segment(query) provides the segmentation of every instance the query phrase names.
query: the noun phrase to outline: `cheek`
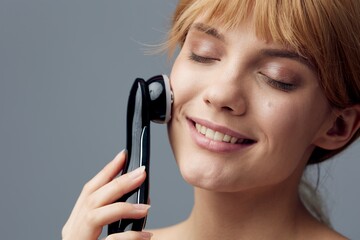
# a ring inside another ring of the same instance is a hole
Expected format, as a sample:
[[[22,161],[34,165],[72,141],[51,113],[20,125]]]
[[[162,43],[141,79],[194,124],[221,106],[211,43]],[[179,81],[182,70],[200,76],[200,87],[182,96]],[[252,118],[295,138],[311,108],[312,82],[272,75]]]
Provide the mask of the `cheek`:
[[[176,59],[172,68],[170,76],[171,85],[174,96],[174,105],[176,108],[176,105],[184,101],[191,92],[191,77],[192,77],[190,72],[186,67],[182,58],[180,54]]]
[[[267,176],[267,179],[273,179],[268,183],[277,183],[282,181],[292,175],[302,164],[306,160],[307,156],[311,151],[308,136],[299,136],[303,133],[304,122],[299,113],[299,107],[287,101],[283,101],[269,100],[258,107],[257,119],[253,122],[260,128],[259,131],[262,135],[258,151],[258,161],[254,161],[253,169],[257,169],[256,173],[252,180],[262,185],[264,180],[263,176]]]
[[[312,145],[313,140],[326,117],[326,104],[323,98],[315,96],[320,94],[310,94],[308,95],[303,95],[298,98],[291,99],[286,101],[278,100],[269,100],[262,108],[262,112],[263,116],[260,118],[262,122],[261,126],[265,128],[263,133],[267,134],[267,138],[273,143],[277,143],[277,151],[286,152],[290,154],[294,153],[301,157]]]
[[[173,109],[173,113],[174,118],[179,117],[181,114],[184,108],[199,104],[199,97],[200,99],[202,89],[199,72],[195,69],[189,61],[186,55],[182,52],[180,52],[173,65],[170,76],[171,85],[174,97]]]
[[[176,157],[179,150],[177,146],[181,146],[182,141],[180,131],[181,127],[179,125],[180,123],[181,113],[184,106],[192,97],[191,86],[191,75],[187,69],[180,54],[176,59],[173,65],[170,76],[171,87],[173,92],[174,100],[172,107],[172,118],[168,126],[168,130],[169,138],[173,151]]]
[[[268,103],[262,106],[261,113],[261,117],[259,117],[259,125],[262,129],[262,131],[267,142],[267,151],[274,154],[274,162],[279,161],[283,162],[283,159],[286,159],[286,160],[289,165],[289,159],[293,159],[296,161],[298,161],[293,158],[297,155],[297,150],[300,150],[299,147],[298,137],[299,133],[297,130],[302,128],[302,123],[299,118],[296,108],[285,102],[281,102],[269,101]],[[288,156],[285,158],[283,158],[283,156]]]
[[[289,104],[289,102],[275,101],[269,100],[266,104],[262,106],[261,111],[263,115],[260,119],[262,120],[264,125],[268,126],[269,131],[275,134],[280,135],[286,135],[286,133],[292,132],[290,129],[298,125],[298,120],[297,122],[299,116],[298,112],[297,107],[292,104]]]

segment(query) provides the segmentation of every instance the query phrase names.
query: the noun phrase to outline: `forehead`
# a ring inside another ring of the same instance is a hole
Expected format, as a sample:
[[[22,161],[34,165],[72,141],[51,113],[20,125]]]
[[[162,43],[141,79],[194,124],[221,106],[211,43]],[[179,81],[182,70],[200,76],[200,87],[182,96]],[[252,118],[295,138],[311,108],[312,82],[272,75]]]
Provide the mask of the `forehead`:
[[[286,4],[280,4],[275,0],[260,1],[254,0],[238,0],[234,1],[208,0],[198,0],[194,2],[195,7],[187,9],[188,13],[186,13],[189,21],[187,29],[189,30],[199,19],[208,26],[213,26],[221,31],[225,30],[233,30],[241,26],[246,22],[254,31],[258,38],[267,42],[273,42],[293,51],[307,59],[312,59],[309,49],[313,38],[313,31],[308,30],[299,19],[304,19],[304,13],[296,4],[297,0],[289,1],[292,3]],[[211,28],[206,31],[211,34]],[[215,36],[217,32],[213,32]]]
[[[232,43],[239,43],[238,36],[243,37],[244,35],[248,35],[248,32],[243,32],[248,30],[253,37],[254,32],[253,25],[248,22],[244,22],[241,28],[243,30],[237,29],[229,30],[225,30],[220,26],[211,26],[201,22],[202,18],[198,18],[191,26],[189,32],[195,31],[203,33],[222,42],[226,45],[229,45],[229,32],[232,33],[230,38]],[[257,41],[256,45],[259,46],[259,54],[263,56],[269,57],[284,58],[295,60],[303,64],[313,71],[315,70],[313,64],[306,58],[302,56],[292,49],[272,41],[261,41],[264,39],[254,39],[252,36],[250,40],[251,42]],[[237,30],[241,30],[238,33]]]

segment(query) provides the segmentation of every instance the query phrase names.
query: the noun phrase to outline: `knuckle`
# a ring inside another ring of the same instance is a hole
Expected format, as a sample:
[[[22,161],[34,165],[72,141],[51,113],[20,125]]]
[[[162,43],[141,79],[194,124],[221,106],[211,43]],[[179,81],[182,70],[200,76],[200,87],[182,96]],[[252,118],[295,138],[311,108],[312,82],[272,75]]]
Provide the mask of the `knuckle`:
[[[116,178],[113,180],[114,186],[121,195],[122,195],[126,193],[124,187],[125,185],[123,181],[122,177],[117,177],[119,178]]]
[[[93,208],[91,207],[96,206],[96,202],[97,202],[94,197],[90,196],[86,198],[85,202],[85,206],[88,208]]]
[[[129,207],[127,203],[122,202],[118,202],[115,204],[116,210],[119,214],[119,215],[123,216],[125,214],[129,211]]]
[[[123,178],[121,175],[120,177],[114,178],[114,185],[115,183],[118,187],[122,187],[124,185]]]
[[[127,214],[128,212],[124,204],[119,202],[115,203],[114,202],[112,209],[114,216],[116,216],[117,219],[121,219],[127,216],[129,214]]]
[[[82,192],[86,194],[90,193],[92,189],[92,185],[91,182],[86,182],[88,183],[85,183],[83,187]]]
[[[87,213],[86,211],[84,218],[85,216],[85,220],[90,226],[94,226],[98,225],[95,223],[97,223],[96,218],[96,214],[92,214],[91,210],[90,212],[89,210]]]

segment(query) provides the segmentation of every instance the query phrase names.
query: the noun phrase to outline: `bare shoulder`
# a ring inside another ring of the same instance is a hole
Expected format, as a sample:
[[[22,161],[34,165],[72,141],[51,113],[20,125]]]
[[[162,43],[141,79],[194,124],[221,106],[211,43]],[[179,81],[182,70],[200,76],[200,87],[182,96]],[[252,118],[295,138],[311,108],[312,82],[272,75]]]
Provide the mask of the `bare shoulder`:
[[[154,234],[153,235],[152,240],[170,240],[168,239],[175,240],[180,240],[183,238],[177,238],[183,235],[181,234],[180,234],[182,227],[183,229],[183,224],[181,223],[175,225],[163,228],[157,229],[150,229],[146,231],[148,231]]]
[[[305,239],[313,239],[336,240],[345,240],[349,239],[347,238],[329,227],[323,226],[323,227],[315,229],[314,230],[311,235],[308,236],[310,237]]]
[[[315,219],[311,217],[306,217],[306,221],[302,221],[297,231],[296,237],[292,239],[297,239],[301,240],[305,239],[328,240],[347,240],[350,238],[347,238],[326,225],[319,222]],[[182,240],[188,238],[183,234],[188,232],[187,229],[186,222],[175,225],[163,228],[146,230],[154,234],[151,240]]]
[[[311,231],[308,231],[304,234],[299,234],[298,239],[307,239],[328,240],[348,240],[350,239],[343,236],[337,232],[325,226],[321,226],[323,227],[317,228],[317,227]],[[183,234],[181,234],[181,231],[178,225],[173,226],[159,229],[152,229],[147,231],[154,233],[153,234],[152,240],[183,240]]]
[[[316,239],[323,240],[321,239],[328,240],[345,240],[349,239],[347,238],[325,224],[321,223],[312,217],[307,217],[307,219],[301,224],[301,228],[298,229],[298,234],[299,238],[297,239]]]

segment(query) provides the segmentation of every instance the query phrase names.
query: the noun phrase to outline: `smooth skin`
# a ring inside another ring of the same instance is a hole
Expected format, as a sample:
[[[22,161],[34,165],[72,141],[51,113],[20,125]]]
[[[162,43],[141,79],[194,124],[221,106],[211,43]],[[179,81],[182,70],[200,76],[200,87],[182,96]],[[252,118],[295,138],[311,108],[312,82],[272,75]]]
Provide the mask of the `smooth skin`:
[[[251,19],[238,28],[226,31],[219,26],[204,27],[200,25],[191,28],[175,62],[170,77],[174,98],[172,119],[168,126],[170,142],[178,165],[183,178],[195,188],[195,196],[194,207],[188,219],[181,223],[167,228],[149,231],[154,235],[144,232],[127,232],[109,236],[105,239],[133,240],[139,239],[172,240],[191,240],[274,239],[278,240],[327,239],[346,239],[338,233],[314,219],[307,211],[299,199],[298,188],[300,180],[309,158],[316,145],[326,149],[336,149],[347,143],[359,126],[360,106],[343,110],[335,110],[330,106],[319,85],[316,72],[305,59],[280,44],[259,39],[255,33]],[[117,199],[139,186],[145,179],[144,169],[139,169],[120,177],[116,177],[124,165],[125,154],[121,153],[96,176],[86,184],[63,231],[63,239],[91,240],[99,237],[103,226],[123,218],[141,218],[147,214],[148,206],[138,206],[122,203],[112,203]],[[237,144],[222,142],[198,132],[196,123],[213,130],[235,136],[241,140]],[[204,25],[201,17],[196,22]]]
[[[187,182],[195,187],[195,198],[194,207],[188,219],[176,226],[154,231],[154,240],[177,240],[186,239],[197,240],[268,239],[344,239],[341,235],[315,220],[305,209],[298,197],[298,186],[307,161],[315,146],[328,147],[340,147],[332,141],[333,137],[340,133],[334,126],[339,113],[331,108],[318,83],[316,71],[300,56],[278,44],[260,39],[256,36],[252,21],[246,22],[238,28],[226,31],[220,26],[204,26],[202,19],[197,19],[189,32],[173,67],[170,79],[175,98],[172,115],[172,120],[168,126],[171,145],[182,176]],[[237,144],[233,145],[213,140],[196,129],[196,123],[210,129],[253,140],[252,144]]]
[[[169,135],[176,159],[183,177],[192,185],[209,190],[228,192],[235,192],[278,184],[296,172],[300,176],[314,147],[322,144],[322,136],[331,128],[336,117],[322,92],[317,80],[316,72],[300,59],[288,56],[290,51],[280,45],[262,40],[257,38],[250,22],[233,31],[223,31],[220,27],[216,27],[218,34],[222,33],[220,37],[216,37],[193,26],[187,36],[185,43],[174,64],[171,75],[172,87],[176,99],[173,106],[173,119],[169,125]],[[252,140],[254,144],[233,144],[213,141],[194,130],[195,123],[222,132]]]
[[[140,186],[145,179],[146,175],[145,169],[141,167],[119,177],[116,177],[123,168],[126,157],[126,152],[122,151],[93,178],[89,182],[85,184],[83,189],[68,220],[64,226],[62,232],[62,240],[97,240],[101,233],[104,226],[120,219],[129,218],[140,219],[147,215],[150,206],[143,204],[113,203],[118,199],[125,194]],[[123,233],[113,234],[107,237],[106,240],[146,240],[151,238],[152,234],[148,232],[139,232],[129,231]]]

